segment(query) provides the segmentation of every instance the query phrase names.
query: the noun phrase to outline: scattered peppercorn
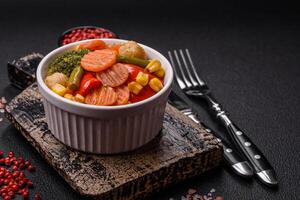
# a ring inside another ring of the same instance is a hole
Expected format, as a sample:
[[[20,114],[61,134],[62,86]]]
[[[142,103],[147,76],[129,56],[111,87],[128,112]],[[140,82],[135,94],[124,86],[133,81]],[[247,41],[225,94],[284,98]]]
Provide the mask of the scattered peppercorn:
[[[214,197],[214,193],[217,191],[213,188],[208,193],[204,195],[197,193],[197,190],[193,189],[189,189],[186,195],[187,196],[183,196],[182,195],[181,200],[224,200],[223,197],[220,196]],[[174,200],[173,198],[169,198],[169,200]]]
[[[92,27],[86,27],[80,28],[81,27],[74,29],[71,31],[63,35],[61,40],[60,43],[61,46],[64,45],[78,41],[89,39],[102,38],[116,38],[116,35],[110,31],[106,29],[102,28]]]
[[[25,199],[29,199],[30,194],[29,189],[34,187],[33,182],[28,179],[25,174],[22,170],[26,170],[26,168],[29,172],[33,172],[37,169],[28,161],[21,157],[16,158],[14,152],[9,152],[6,157],[3,152],[4,151],[0,151],[0,199],[1,197],[5,200],[9,200],[14,199],[17,195],[21,195]],[[40,200],[42,199],[39,194],[35,194],[33,198],[35,200]]]
[[[39,194],[35,194],[34,196],[34,200],[41,200],[42,199],[40,195]]]

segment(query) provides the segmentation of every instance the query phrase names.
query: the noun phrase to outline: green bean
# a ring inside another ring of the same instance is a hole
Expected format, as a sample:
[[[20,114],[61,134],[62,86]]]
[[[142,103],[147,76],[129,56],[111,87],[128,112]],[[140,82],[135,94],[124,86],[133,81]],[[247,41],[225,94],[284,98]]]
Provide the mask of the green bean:
[[[123,63],[134,64],[142,67],[146,67],[150,62],[149,60],[142,59],[134,57],[118,56],[117,59],[117,61]]]
[[[69,78],[68,84],[68,88],[72,90],[76,90],[79,89],[80,84],[82,76],[83,76],[84,72],[83,68],[80,66],[78,66],[74,68]]]

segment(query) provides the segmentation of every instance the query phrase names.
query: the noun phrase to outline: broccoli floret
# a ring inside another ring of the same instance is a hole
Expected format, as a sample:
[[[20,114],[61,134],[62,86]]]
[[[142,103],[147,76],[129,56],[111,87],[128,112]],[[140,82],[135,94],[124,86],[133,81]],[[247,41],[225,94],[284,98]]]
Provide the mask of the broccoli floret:
[[[68,78],[75,67],[80,65],[81,58],[91,50],[85,49],[81,49],[79,50],[75,50],[65,53],[64,54],[59,56],[49,65],[47,74],[50,75],[51,75],[56,72],[59,72],[65,74]]]

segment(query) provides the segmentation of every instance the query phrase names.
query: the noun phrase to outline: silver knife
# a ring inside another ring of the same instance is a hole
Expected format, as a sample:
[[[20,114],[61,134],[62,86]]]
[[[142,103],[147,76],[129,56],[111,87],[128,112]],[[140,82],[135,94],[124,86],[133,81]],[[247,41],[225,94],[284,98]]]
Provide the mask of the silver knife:
[[[239,156],[237,152],[236,152],[230,147],[228,143],[223,140],[219,139],[222,136],[218,136],[218,140],[222,140],[224,157],[226,162],[231,168],[235,173],[243,177],[249,177],[253,176],[253,170],[249,164],[248,161],[244,160]],[[200,121],[197,115],[188,105],[185,101],[174,92],[172,91],[170,94],[169,99],[169,103],[176,108],[185,115],[194,121],[195,123],[200,124],[205,128],[207,132],[211,132],[215,133],[217,132],[213,131],[201,122]]]

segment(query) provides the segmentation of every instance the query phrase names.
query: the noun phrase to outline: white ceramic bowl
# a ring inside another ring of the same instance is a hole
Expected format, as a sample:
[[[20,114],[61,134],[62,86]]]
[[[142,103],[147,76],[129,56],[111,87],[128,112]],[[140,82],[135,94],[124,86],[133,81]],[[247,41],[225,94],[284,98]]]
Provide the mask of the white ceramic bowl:
[[[40,63],[37,70],[37,81],[40,93],[42,94],[47,123],[49,128],[56,138],[65,144],[71,147],[82,151],[94,153],[118,153],[132,150],[142,146],[150,141],[158,134],[162,127],[163,117],[168,96],[170,92],[173,78],[173,71],[171,66],[167,59],[161,54],[155,50],[147,46],[140,44],[144,49],[150,60],[154,58],[160,60],[166,72],[164,80],[164,85],[163,89],[151,97],[143,101],[131,104],[118,106],[98,106],[79,103],[71,101],[60,96],[51,91],[46,85],[44,81],[49,63],[55,58],[66,51],[73,49],[77,45],[87,41],[80,41],[56,49],[49,53]],[[125,40],[113,39],[102,39],[108,44],[126,42]]]

